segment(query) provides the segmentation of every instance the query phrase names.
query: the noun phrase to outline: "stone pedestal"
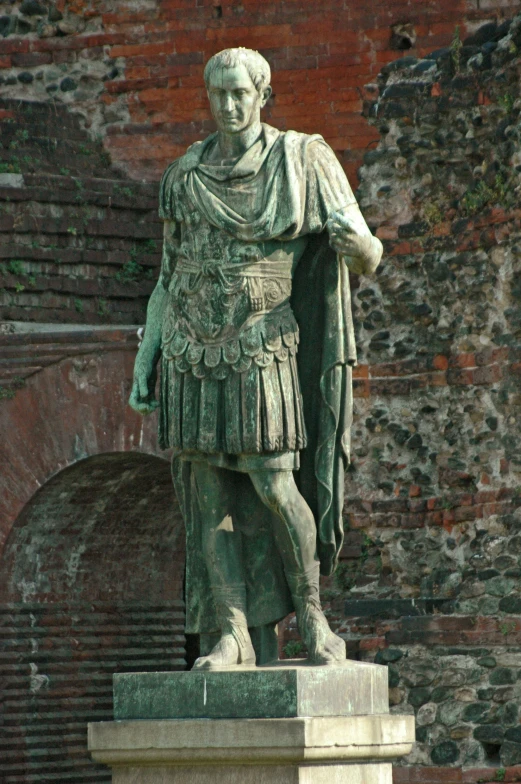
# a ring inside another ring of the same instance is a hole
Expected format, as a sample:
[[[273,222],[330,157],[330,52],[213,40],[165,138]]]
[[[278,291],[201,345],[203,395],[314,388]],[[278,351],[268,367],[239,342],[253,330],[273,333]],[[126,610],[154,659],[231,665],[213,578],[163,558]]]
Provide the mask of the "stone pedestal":
[[[309,667],[296,660],[278,666],[211,672],[117,674],[114,679],[115,721],[89,724],[89,748],[95,760],[112,767],[114,784],[295,784],[392,784],[392,759],[409,753],[414,741],[414,717],[389,715],[387,695],[387,669],[381,666],[350,662],[335,667]]]

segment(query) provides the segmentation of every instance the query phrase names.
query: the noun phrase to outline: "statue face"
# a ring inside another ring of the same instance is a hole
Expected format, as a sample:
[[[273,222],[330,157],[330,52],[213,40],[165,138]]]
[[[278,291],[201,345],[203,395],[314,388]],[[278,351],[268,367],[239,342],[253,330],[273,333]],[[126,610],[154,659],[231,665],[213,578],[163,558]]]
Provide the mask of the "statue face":
[[[208,94],[212,113],[219,131],[226,134],[232,134],[239,133],[260,120],[260,111],[268,99],[272,89],[267,87],[260,95],[243,64],[234,67],[219,69],[212,74],[208,88]]]

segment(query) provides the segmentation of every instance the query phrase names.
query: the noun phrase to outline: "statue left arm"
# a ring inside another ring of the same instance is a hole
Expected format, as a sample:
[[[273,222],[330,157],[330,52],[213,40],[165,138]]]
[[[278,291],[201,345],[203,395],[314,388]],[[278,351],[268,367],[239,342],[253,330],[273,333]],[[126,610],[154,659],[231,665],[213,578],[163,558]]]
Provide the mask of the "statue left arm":
[[[334,152],[323,140],[319,139],[311,142],[308,146],[308,203],[315,206],[317,214],[320,216],[321,230],[327,229],[329,233],[330,245],[344,260],[349,269],[358,274],[372,274],[380,262],[383,250],[380,240],[372,235],[360,210],[346,176]]]
[[[356,203],[352,203],[342,210],[332,213],[326,225],[330,236],[330,244],[344,259],[349,269],[356,274],[370,275],[375,271],[381,261],[383,250],[382,244],[378,238],[372,235]]]

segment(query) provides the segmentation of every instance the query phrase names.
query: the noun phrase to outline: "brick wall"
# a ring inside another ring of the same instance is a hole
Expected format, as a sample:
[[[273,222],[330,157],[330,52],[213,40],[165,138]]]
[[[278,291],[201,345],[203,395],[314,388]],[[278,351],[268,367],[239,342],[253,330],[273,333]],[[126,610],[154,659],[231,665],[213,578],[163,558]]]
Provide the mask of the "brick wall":
[[[157,187],[125,179],[113,168],[99,140],[94,142],[80,126],[79,119],[64,106],[25,101],[0,100],[0,320],[102,324],[144,324],[147,299],[154,286],[161,253],[162,227],[157,215]]]
[[[407,2],[375,2],[326,0],[318,5],[310,0],[258,3],[251,0],[145,0],[137,4],[59,0],[39,5],[42,13],[23,14],[17,2],[3,20],[4,41],[0,41],[0,66],[5,94],[12,97],[63,102],[81,114],[92,134],[100,134],[114,161],[132,177],[156,181],[167,163],[182,153],[188,144],[212,130],[202,78],[203,62],[216,51],[231,46],[243,45],[260,50],[272,63],[274,94],[264,118],[278,127],[322,133],[338,153],[352,179],[365,149],[377,141],[376,133],[361,119],[361,89],[384,65],[406,51],[419,56],[450,43],[458,24],[463,34],[483,21],[513,14],[520,0],[462,0],[411,4]]]
[[[93,763],[87,750],[87,721],[113,720],[112,677],[115,672],[184,670],[184,610],[181,602],[163,600],[158,604],[135,602],[0,603],[0,638],[2,646],[0,669],[2,736],[0,743],[0,780],[5,784],[36,782],[40,784],[111,782],[110,770]]]

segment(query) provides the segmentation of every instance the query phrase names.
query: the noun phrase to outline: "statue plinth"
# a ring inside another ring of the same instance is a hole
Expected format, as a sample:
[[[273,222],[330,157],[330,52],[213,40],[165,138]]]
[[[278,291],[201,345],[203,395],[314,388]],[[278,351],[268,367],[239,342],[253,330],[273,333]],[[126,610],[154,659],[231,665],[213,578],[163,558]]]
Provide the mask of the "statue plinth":
[[[353,662],[325,667],[306,666],[304,662],[291,661],[268,667],[200,672],[124,674],[114,677],[115,721],[89,724],[89,748],[94,759],[112,767],[114,784],[269,784],[392,784],[392,759],[409,754],[414,740],[414,716],[389,715],[387,693],[387,667]]]

